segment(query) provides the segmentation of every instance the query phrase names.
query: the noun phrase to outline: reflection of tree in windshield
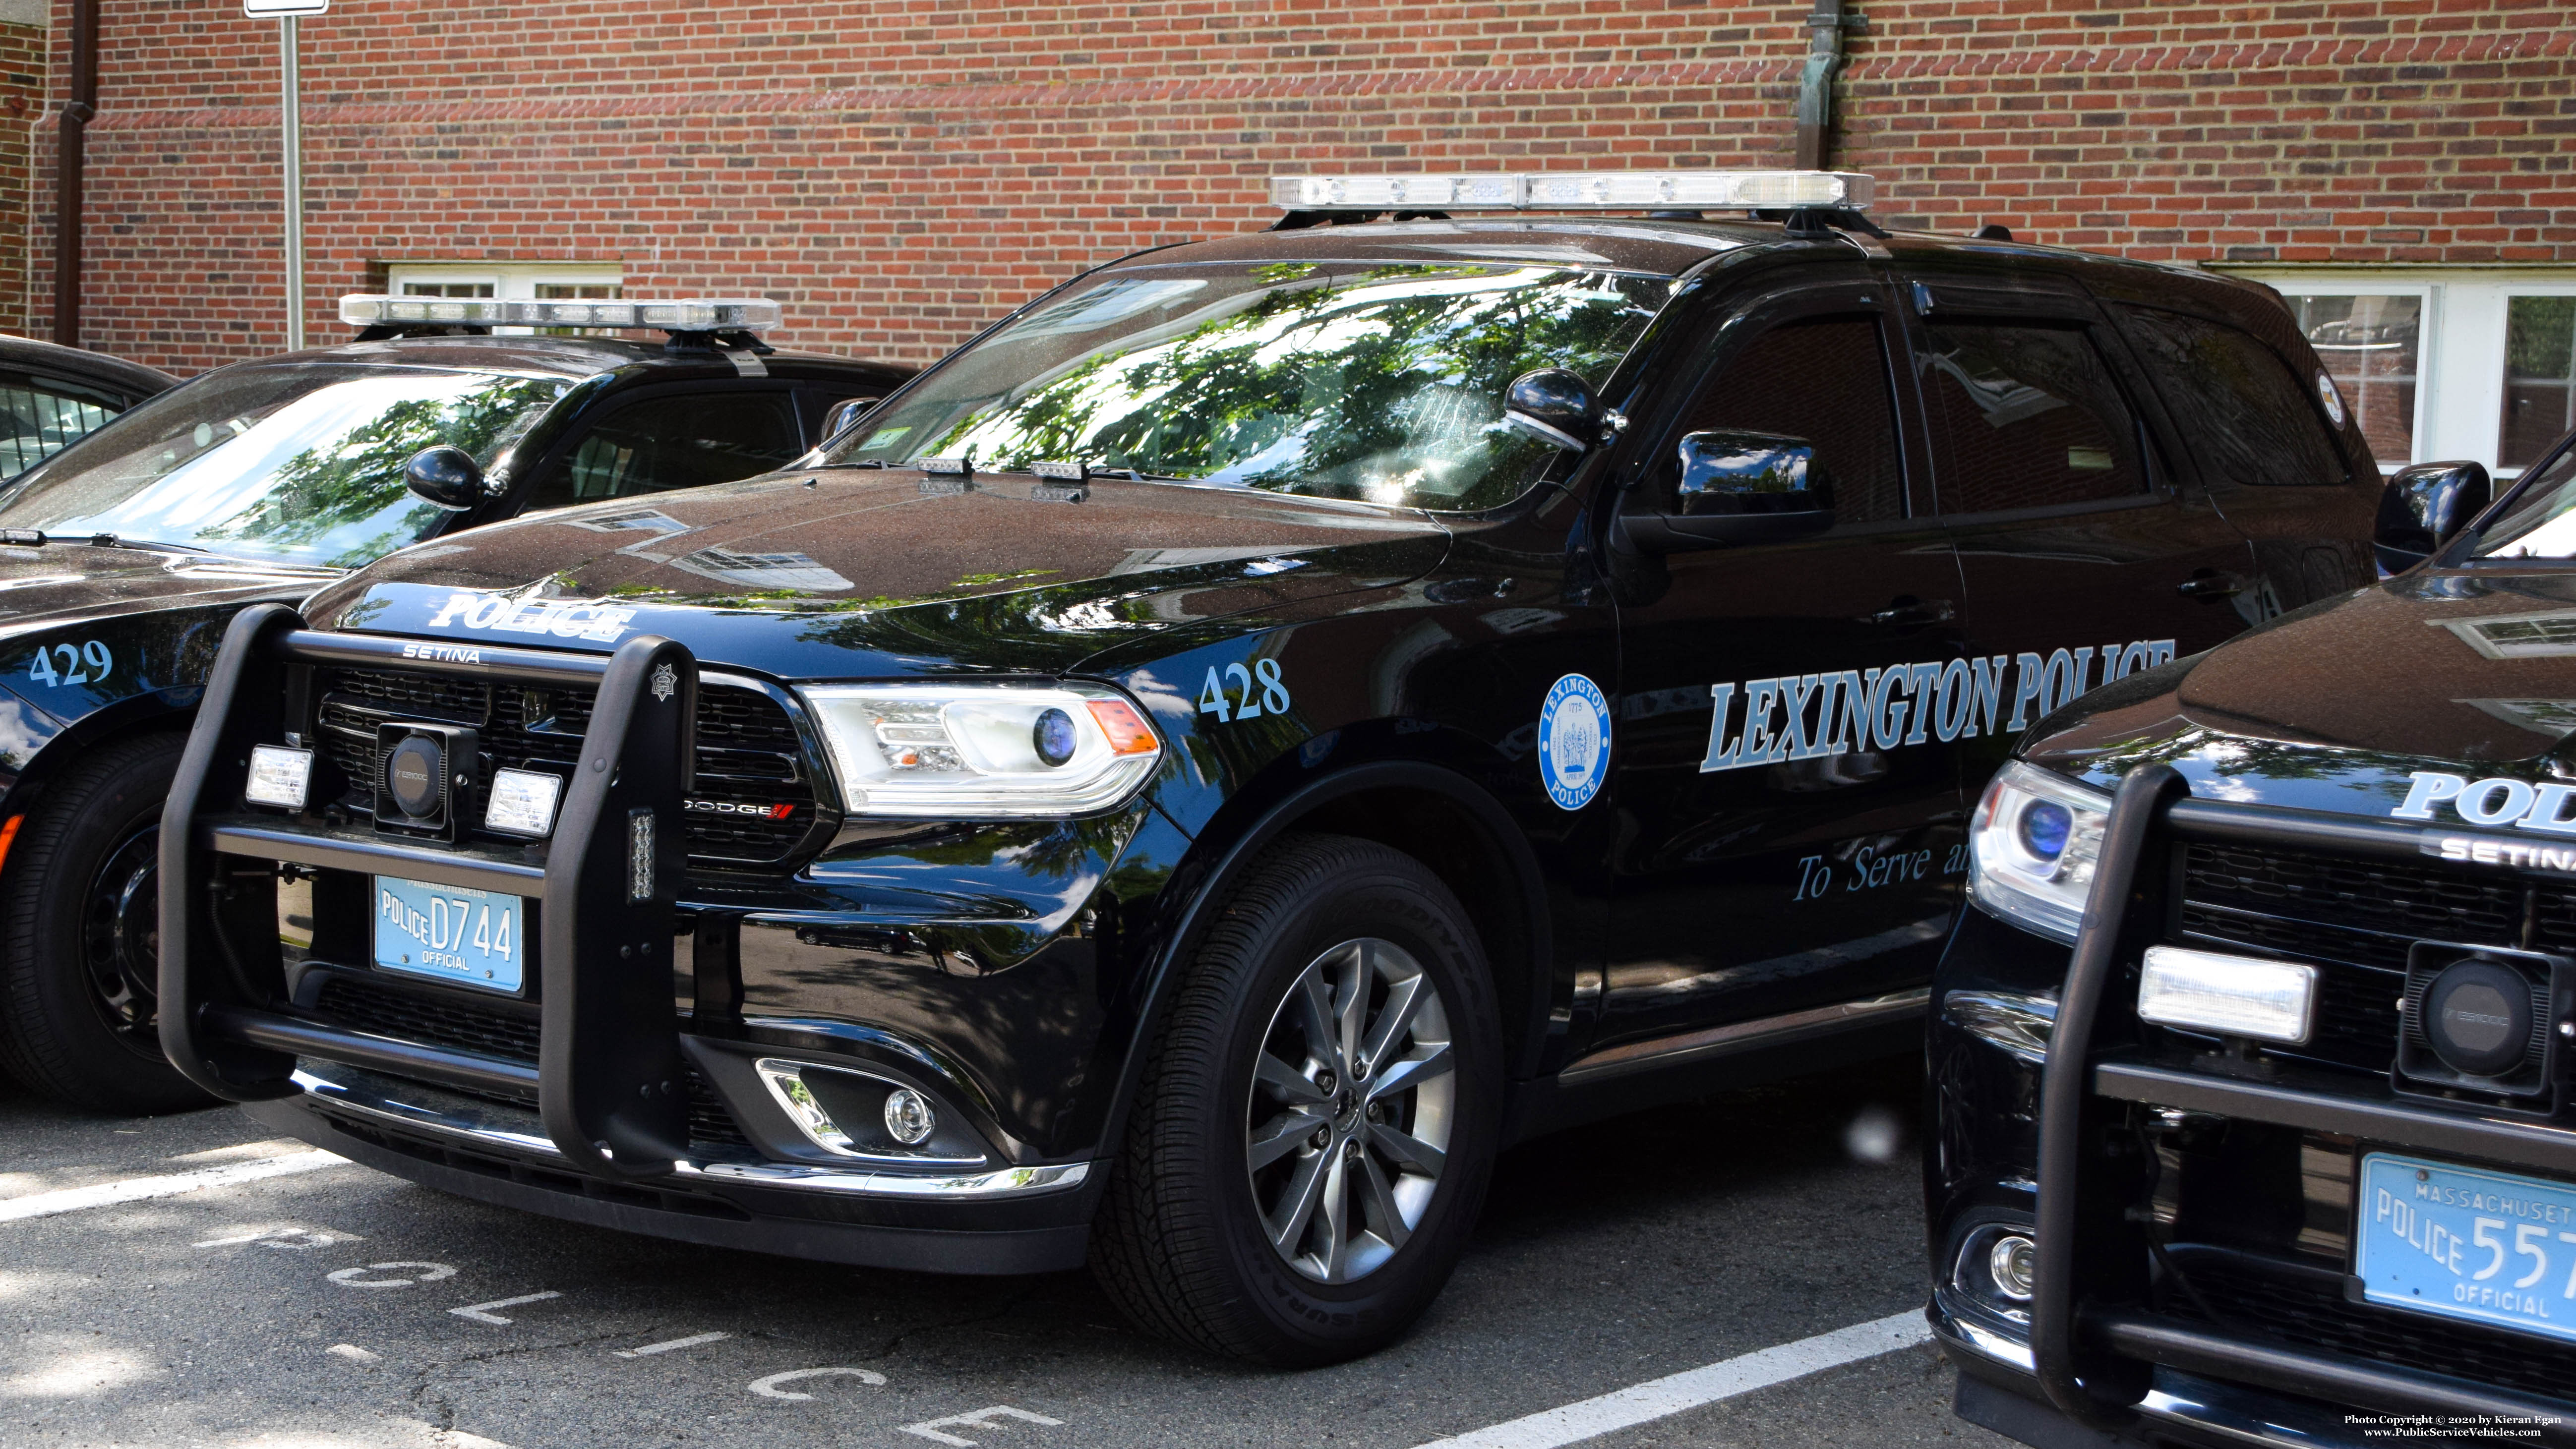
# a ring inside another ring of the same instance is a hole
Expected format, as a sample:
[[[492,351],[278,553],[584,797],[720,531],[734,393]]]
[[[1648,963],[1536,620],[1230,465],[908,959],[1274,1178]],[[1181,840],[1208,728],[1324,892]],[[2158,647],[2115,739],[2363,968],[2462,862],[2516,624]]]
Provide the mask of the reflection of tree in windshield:
[[[458,447],[487,464],[504,442],[526,427],[563,390],[558,382],[496,376],[459,395],[397,401],[377,417],[292,457],[275,472],[273,485],[256,505],[230,522],[206,529],[201,536],[215,547],[222,541],[266,543],[276,551],[304,550],[335,531],[381,517],[381,528],[362,538],[339,541],[330,556],[312,561],[335,566],[357,566],[420,538],[443,512],[425,501],[394,511],[407,497],[403,466],[422,449],[443,444]]]
[[[1295,492],[1446,508],[1490,507],[1516,495],[1553,454],[1501,426],[1501,397],[1512,378],[1535,367],[1569,367],[1599,384],[1639,334],[1668,290],[1663,281],[1551,270],[1389,266],[1340,277],[1268,276],[1272,288],[1173,335],[1150,329],[1118,338],[1025,393],[970,411],[936,439],[906,450],[915,457],[971,453],[983,467],[1015,468],[1052,458]],[[922,401],[937,406],[935,385]]]

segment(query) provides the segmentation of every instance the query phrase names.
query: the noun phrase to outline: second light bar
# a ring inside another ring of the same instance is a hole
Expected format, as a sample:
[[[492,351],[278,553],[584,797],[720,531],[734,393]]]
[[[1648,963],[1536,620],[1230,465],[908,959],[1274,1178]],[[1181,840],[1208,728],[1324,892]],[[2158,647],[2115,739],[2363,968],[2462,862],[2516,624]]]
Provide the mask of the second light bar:
[[[1567,173],[1485,173],[1393,175],[1281,175],[1270,178],[1272,203],[1287,210],[1373,209],[1508,210],[1633,210],[1669,207],[1698,209],[1866,208],[1874,198],[1874,178],[1862,173],[1783,170],[1757,171],[1676,170]]]
[[[355,327],[412,323],[470,325],[625,328],[680,331],[757,332],[778,327],[783,313],[779,303],[764,298],[691,298],[660,300],[585,300],[450,298],[349,294],[340,299],[341,321]]]

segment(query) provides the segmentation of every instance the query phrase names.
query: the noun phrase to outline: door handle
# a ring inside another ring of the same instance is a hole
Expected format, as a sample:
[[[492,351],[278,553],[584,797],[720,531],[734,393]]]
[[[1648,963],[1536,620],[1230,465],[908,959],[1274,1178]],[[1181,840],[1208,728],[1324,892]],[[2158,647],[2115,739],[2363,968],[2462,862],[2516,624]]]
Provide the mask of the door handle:
[[[1922,626],[1951,622],[1955,617],[1955,604],[1947,599],[1924,600],[1902,595],[1886,608],[1865,617],[1864,622],[1885,626]]]
[[[2245,584],[2236,576],[2213,570],[2197,570],[2192,577],[2177,586],[2177,592],[2186,597],[2208,602],[2234,597],[2244,591]]]

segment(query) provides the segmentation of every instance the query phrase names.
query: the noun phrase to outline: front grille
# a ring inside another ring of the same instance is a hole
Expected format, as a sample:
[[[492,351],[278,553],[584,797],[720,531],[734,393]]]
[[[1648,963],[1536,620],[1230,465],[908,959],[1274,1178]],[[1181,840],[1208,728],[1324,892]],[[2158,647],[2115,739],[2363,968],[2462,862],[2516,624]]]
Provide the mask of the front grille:
[[[588,689],[526,687],[388,670],[331,668],[316,672],[318,746],[349,782],[342,804],[371,814],[378,771],[377,727],[384,722],[418,720],[473,726],[478,732],[484,771],[552,765],[567,775],[577,760],[596,692]],[[691,810],[687,822],[690,859],[696,864],[737,867],[783,864],[814,824],[816,804],[798,731],[784,709],[763,692],[702,683],[697,710],[696,784],[690,799],[703,805],[749,807],[722,811]]]
[[[2291,1268],[2265,1272],[2262,1259],[2230,1254],[2227,1272],[2185,1268],[2193,1292],[2171,1291],[2161,1307],[2171,1315],[2308,1349],[2329,1351],[2414,1369],[2427,1369],[2484,1384],[2563,1400],[2576,1394],[2576,1346],[2346,1301],[2334,1276]]]
[[[330,1025],[433,1046],[468,1051],[534,1064],[539,1058],[541,1029],[537,1014],[496,1009],[444,995],[434,995],[344,975],[333,975],[323,983],[311,1014]],[[750,1147],[749,1138],[694,1067],[688,1067],[689,1125],[691,1140],[733,1147]],[[535,1093],[493,1090],[463,1093],[533,1110],[538,1106]]]
[[[2408,951],[2418,939],[2522,949],[2576,949],[2576,894],[2429,864],[2347,860],[2283,850],[2193,842],[2181,847],[2179,896],[2172,921],[2172,936],[2187,944],[2309,961],[2322,967],[2317,1028],[2309,1046],[2274,1050],[2377,1073],[2387,1071],[2395,1059]]]

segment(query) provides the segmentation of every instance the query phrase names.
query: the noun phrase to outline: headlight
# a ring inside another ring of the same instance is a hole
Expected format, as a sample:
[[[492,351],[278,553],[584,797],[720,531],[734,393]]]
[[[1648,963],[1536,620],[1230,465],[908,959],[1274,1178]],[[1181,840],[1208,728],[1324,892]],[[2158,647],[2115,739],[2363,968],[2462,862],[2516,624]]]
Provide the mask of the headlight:
[[[854,815],[953,819],[1074,815],[1115,807],[1130,797],[1152,773],[1160,756],[1159,740],[1137,707],[1116,691],[1098,686],[916,685],[807,686],[797,690],[820,725],[849,812]]]
[[[2108,796],[2018,761],[2005,766],[1990,783],[1972,821],[1970,896],[1990,913],[2070,944],[2078,934],[2112,801]]]

